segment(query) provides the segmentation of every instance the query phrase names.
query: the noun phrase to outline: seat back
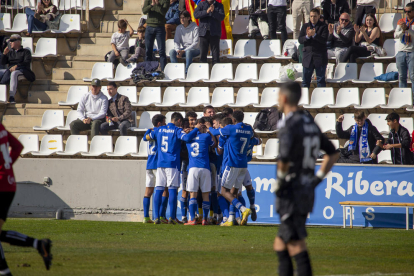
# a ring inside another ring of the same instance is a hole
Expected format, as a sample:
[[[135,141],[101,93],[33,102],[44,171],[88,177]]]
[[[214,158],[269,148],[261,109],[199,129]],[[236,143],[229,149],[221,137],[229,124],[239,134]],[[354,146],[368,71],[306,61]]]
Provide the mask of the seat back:
[[[189,66],[187,74],[187,80],[195,80],[193,81],[200,80],[204,80],[202,79],[208,80],[209,78],[209,67],[208,63],[193,63]]]
[[[396,64],[397,63],[392,63],[388,64],[388,65],[386,69],[386,73],[393,72],[398,72],[398,70]]]
[[[243,34],[248,32],[248,29],[249,15],[236,15],[235,19],[234,20],[232,31],[232,34]],[[240,5],[239,8],[240,9],[241,9]]]
[[[335,149],[339,149],[340,148],[340,144],[339,140],[335,139],[330,139],[330,142],[334,145]]]
[[[407,129],[411,136],[414,130],[414,121],[412,117],[401,117],[399,123]]]
[[[102,135],[97,135],[92,138],[90,146],[90,150],[89,153],[94,154],[100,154],[113,151],[113,147],[112,136]]]
[[[260,104],[263,105],[272,106],[276,104],[277,105],[278,103],[279,87],[266,87],[262,92]]]
[[[383,47],[387,53],[387,57],[395,57],[398,51],[399,43],[400,43],[399,40],[395,39],[388,39],[384,41]]]
[[[257,63],[239,63],[239,65],[237,66],[234,80],[244,81],[250,79],[257,79]]]
[[[89,10],[100,9],[104,9],[104,0],[89,0]],[[78,10],[81,6],[80,0],[77,0],[77,4]],[[86,2],[87,1],[83,0],[83,9],[86,10]]]
[[[299,101],[298,105],[301,106],[308,104],[309,104],[309,89],[305,87],[306,88],[302,87],[301,92],[301,97]]]
[[[377,157],[378,159],[378,163],[392,163],[392,159],[391,152],[390,150],[384,150],[380,152]]]
[[[277,157],[277,156],[279,153],[279,139],[271,138],[272,139],[268,139],[265,146],[264,153],[265,156],[272,156]]]
[[[293,42],[298,50],[299,45],[300,45],[297,39],[287,39],[284,44],[282,50],[282,54],[281,52],[282,56],[285,52],[285,48],[287,44],[288,45],[291,42]],[[293,26],[293,23],[292,24]]]
[[[40,38],[37,42],[35,53],[35,55],[39,55],[43,56],[52,55],[56,56],[57,54],[57,39],[55,38]]]
[[[357,105],[361,104],[360,103],[359,88],[340,88],[337,94],[336,101],[336,105],[346,106],[354,104]]]
[[[46,110],[43,115],[42,120],[41,126],[44,127],[50,128],[59,127],[63,127],[64,125],[64,115],[63,110]]]
[[[220,106],[224,104],[234,103],[234,91],[233,87],[219,87],[215,88],[212,95],[211,104],[213,106]]]
[[[373,113],[369,115],[367,117],[371,122],[377,129],[380,133],[385,132],[389,132],[389,126],[387,125],[387,121],[384,119],[386,118],[388,114],[373,114]]]
[[[244,116],[243,123],[250,125],[253,127],[253,126],[255,122],[255,120],[258,114],[258,112],[244,112]]]
[[[28,28],[27,18],[25,13],[20,13],[16,14],[13,21],[13,25],[12,29],[19,30],[27,30]]]
[[[174,39],[167,39],[165,43],[166,53],[166,55],[169,57],[170,56],[169,53],[173,48],[174,50]]]
[[[346,130],[352,126],[355,125],[356,121],[355,123],[354,114],[352,113],[344,113],[346,114],[342,114],[344,115],[344,119],[342,123],[343,130]]]
[[[0,30],[9,29],[11,28],[11,18],[10,13],[0,13]]]
[[[77,1],[75,0],[60,0],[59,6],[59,10],[68,10],[73,9],[77,7]]]
[[[109,100],[111,98],[108,92],[107,87],[108,86],[103,86],[101,87],[101,91],[108,99]]]
[[[381,75],[383,72],[383,64],[381,63],[364,63],[361,68],[359,80],[362,81],[373,81],[375,77]]]
[[[218,63],[214,65],[211,71],[210,81],[220,81],[224,79],[233,79],[233,67],[232,63]]]
[[[143,140],[142,138],[141,141],[139,145],[139,150],[138,154],[148,156],[148,142]]]
[[[259,95],[258,88],[256,87],[243,87],[239,89],[236,98],[236,104],[239,105],[258,104],[259,102]]]
[[[388,100],[388,105],[393,106],[401,106],[408,105],[412,106],[413,104],[413,95],[411,89],[412,88],[393,88],[390,92]]]
[[[67,140],[65,150],[66,153],[87,152],[88,152],[88,136],[86,135],[70,135]]]
[[[322,133],[324,133],[335,129],[336,123],[336,117],[335,113],[317,113],[314,119],[315,122],[319,127]]]
[[[263,40],[260,45],[259,48],[258,58],[259,57],[265,57],[278,56],[282,53],[281,52],[280,40],[274,39],[272,40]]]
[[[5,85],[0,85],[0,103],[6,103],[7,101],[7,86]]]
[[[48,154],[53,153],[59,151],[63,151],[63,144],[62,135],[44,135],[41,142],[40,148],[40,152],[46,154]]]
[[[120,154],[135,153],[137,152],[137,137],[135,136],[119,136],[116,141],[114,153]]]
[[[288,34],[293,33],[294,28],[293,25],[293,18],[292,14],[287,14],[286,19],[286,29]],[[301,24],[302,26],[302,23]]]
[[[390,32],[396,29],[398,20],[402,18],[401,14],[399,13],[384,13],[380,18],[379,22],[379,26],[381,30],[381,31],[385,33]]]
[[[33,38],[31,37],[22,37],[22,47],[26,49],[29,49],[32,55],[33,53]]]
[[[160,114],[160,112],[158,111],[145,111],[141,114],[139,122],[139,129],[146,129],[153,128],[152,119],[156,114]]]
[[[129,99],[131,103],[136,103],[137,101],[137,95],[136,86],[122,86],[118,88],[118,93],[125,96]]]
[[[210,102],[209,92],[209,88],[207,87],[193,87],[189,90],[187,100],[187,104],[197,105]]]
[[[171,87],[167,87],[165,91],[164,90],[163,104],[166,104],[173,105],[181,103],[185,103],[185,88],[183,87],[173,87],[169,86]]]
[[[139,98],[139,102],[138,103],[143,105],[146,104],[157,103],[161,103],[161,87],[143,87],[140,92]]]
[[[281,66],[281,64],[279,63],[264,63],[261,67],[259,77],[259,81],[264,82],[270,82],[274,80],[277,80],[279,76],[279,70]]]
[[[62,15],[59,26],[59,32],[63,32],[66,33],[72,31],[80,31],[80,15],[78,14],[66,14]]]
[[[19,136],[18,139],[23,146],[24,147],[21,153],[21,154],[25,154],[29,152],[35,151],[39,151],[39,138],[37,134],[23,134]]]
[[[134,63],[130,63],[126,65],[128,66],[121,65],[123,64],[118,64],[117,69],[116,67],[115,79],[120,80],[125,80],[131,78],[132,71],[136,68],[136,64]]]
[[[220,52],[220,56],[227,55],[233,55],[232,39],[221,39],[220,42],[220,49],[219,47]]]
[[[254,146],[253,149],[253,157],[259,155],[263,155],[263,146],[261,145],[256,145],[258,146]]]
[[[71,110],[68,114],[66,118],[66,120],[65,127],[70,128],[70,123],[78,118],[77,110]]]
[[[331,87],[318,87],[313,90],[311,98],[311,105],[325,105],[334,104],[334,95],[333,88]]]
[[[81,99],[84,94],[88,93],[89,89],[88,86],[71,86],[68,91],[66,102],[71,103],[78,103]]]
[[[357,64],[355,63],[340,63],[338,64],[337,65],[334,74],[334,78],[332,79],[341,80],[350,80],[357,79],[357,72],[358,74],[357,68]]]
[[[166,122],[167,124],[171,122],[171,117],[173,113],[178,112],[182,114],[184,118],[185,116],[185,112],[183,111],[169,111],[171,112],[167,112],[165,116],[166,116]]]
[[[92,79],[96,78],[100,79],[100,80],[109,78],[113,78],[113,64],[109,62],[98,62],[93,65],[91,76]]]
[[[383,88],[366,88],[363,93],[361,105],[364,106],[373,106],[385,104],[385,89]]]
[[[249,56],[256,56],[257,52],[256,47],[256,40],[252,39],[241,39],[236,42],[234,53],[234,56],[244,57]]]
[[[185,79],[185,64],[183,63],[168,63],[165,68],[164,70],[165,78],[166,80]]]

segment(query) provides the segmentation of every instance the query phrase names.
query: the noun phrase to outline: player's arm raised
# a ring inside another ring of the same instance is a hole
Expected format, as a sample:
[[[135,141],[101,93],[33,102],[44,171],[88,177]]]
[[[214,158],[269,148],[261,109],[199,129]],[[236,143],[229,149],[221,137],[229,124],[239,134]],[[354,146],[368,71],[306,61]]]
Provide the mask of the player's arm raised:
[[[16,160],[17,160],[21,153],[23,149],[23,146],[11,133],[7,132],[8,133],[8,137],[9,145],[11,148],[10,155],[12,162],[13,165]]]

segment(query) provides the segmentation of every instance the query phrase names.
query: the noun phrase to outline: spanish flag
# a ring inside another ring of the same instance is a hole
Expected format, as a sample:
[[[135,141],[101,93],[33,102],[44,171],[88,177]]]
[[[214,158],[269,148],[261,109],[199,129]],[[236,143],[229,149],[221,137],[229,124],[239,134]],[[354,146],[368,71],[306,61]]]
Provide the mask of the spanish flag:
[[[232,31],[229,18],[230,12],[230,1],[232,0],[215,0],[223,4],[224,9],[225,17],[221,24],[222,24],[221,40],[222,39],[232,39]],[[199,20],[194,18],[194,11],[198,4],[202,0],[185,0],[186,8],[186,10],[190,13],[192,21],[199,25]]]

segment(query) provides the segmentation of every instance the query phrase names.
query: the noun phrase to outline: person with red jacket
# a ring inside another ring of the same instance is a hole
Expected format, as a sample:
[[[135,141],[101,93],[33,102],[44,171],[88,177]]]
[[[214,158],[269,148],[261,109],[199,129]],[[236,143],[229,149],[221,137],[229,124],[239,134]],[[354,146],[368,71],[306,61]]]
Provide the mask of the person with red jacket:
[[[47,270],[49,270],[52,261],[51,248],[52,242],[48,239],[39,240],[14,231],[3,231],[2,228],[7,218],[8,211],[15,195],[16,189],[16,183],[12,166],[18,158],[24,146],[11,134],[7,131],[0,122],[0,203],[0,275],[12,275],[5,259],[3,249],[1,243],[4,242],[12,245],[26,247],[32,247],[38,250],[44,261]]]

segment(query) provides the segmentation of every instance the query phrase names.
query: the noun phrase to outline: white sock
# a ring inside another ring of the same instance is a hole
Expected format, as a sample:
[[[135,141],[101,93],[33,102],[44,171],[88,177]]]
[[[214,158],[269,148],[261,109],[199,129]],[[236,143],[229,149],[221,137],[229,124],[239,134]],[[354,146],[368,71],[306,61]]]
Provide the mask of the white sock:
[[[182,220],[186,219],[187,217],[186,216],[182,216]]]
[[[247,208],[245,206],[241,206],[240,209],[241,212],[244,212]]]
[[[223,217],[223,220],[221,220],[225,223],[228,219],[227,217]]]
[[[34,239],[33,246],[34,249],[37,249],[38,241],[37,239]]]
[[[234,221],[235,216],[233,215],[229,215],[229,221]]]

